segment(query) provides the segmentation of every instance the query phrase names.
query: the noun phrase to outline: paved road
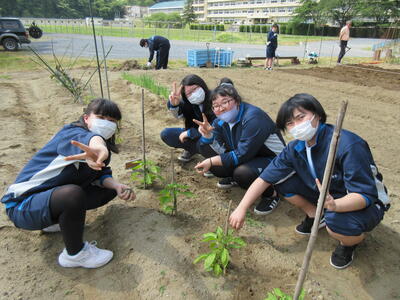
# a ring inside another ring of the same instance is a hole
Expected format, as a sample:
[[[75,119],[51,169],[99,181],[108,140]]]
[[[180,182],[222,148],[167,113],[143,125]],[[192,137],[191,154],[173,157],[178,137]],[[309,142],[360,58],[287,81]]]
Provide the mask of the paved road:
[[[46,34],[45,38],[32,41],[31,45],[35,48],[42,54],[52,54],[52,49],[51,40],[53,40],[53,45],[57,55],[63,55],[68,47],[67,55],[77,56],[87,44],[88,46],[82,54],[82,57],[95,57],[95,49],[92,36],[86,35],[56,34]],[[108,58],[118,59],[143,58],[149,57],[148,50],[140,47],[138,38],[104,37],[105,48],[108,49],[112,44],[113,48]],[[210,43],[210,48],[215,48],[217,47],[225,49],[229,48],[234,51],[234,59],[247,56],[265,56],[265,46],[261,45],[238,44],[224,43]],[[370,49],[372,45],[383,40],[377,39],[369,39],[355,38],[350,40],[349,45],[351,49],[346,56],[361,57],[372,57],[372,51],[366,49]],[[170,59],[186,59],[187,50],[192,49],[206,49],[205,42],[181,41],[172,40],[171,43]],[[319,42],[309,42],[307,46],[309,51],[315,51],[325,57],[336,56],[340,50],[337,41],[323,41],[322,44]],[[297,56],[302,59],[305,49],[304,44],[295,46],[279,46],[277,52],[278,56]],[[101,53],[100,37],[98,40],[98,47]],[[24,44],[22,48],[27,48]]]

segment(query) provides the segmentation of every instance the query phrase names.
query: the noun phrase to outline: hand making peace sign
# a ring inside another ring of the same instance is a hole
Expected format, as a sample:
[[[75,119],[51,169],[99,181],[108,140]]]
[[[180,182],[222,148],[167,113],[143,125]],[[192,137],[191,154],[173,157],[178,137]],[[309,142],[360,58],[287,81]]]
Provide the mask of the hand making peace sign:
[[[84,153],[68,156],[64,158],[66,161],[75,160],[86,160],[87,163],[90,168],[100,171],[105,165],[104,162],[108,157],[109,154],[107,149],[104,144],[98,147],[88,146],[79,142],[72,140],[71,143],[72,144],[80,148],[80,149],[84,151]]]
[[[172,90],[169,96],[169,100],[172,105],[174,106],[178,106],[180,102],[181,97],[182,85],[179,86],[179,88],[177,88],[177,83],[174,81],[172,85]]]
[[[202,136],[206,138],[210,138],[213,136],[212,132],[214,128],[211,126],[207,119],[206,115],[203,112],[202,114],[203,122],[193,119],[193,122],[199,125],[198,130],[201,134]]]

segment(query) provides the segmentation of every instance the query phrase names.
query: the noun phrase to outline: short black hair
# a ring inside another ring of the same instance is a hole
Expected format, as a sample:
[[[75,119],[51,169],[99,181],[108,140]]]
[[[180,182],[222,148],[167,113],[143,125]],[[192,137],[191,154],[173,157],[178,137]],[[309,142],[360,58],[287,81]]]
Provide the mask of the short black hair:
[[[310,94],[304,93],[300,93],[294,95],[282,104],[277,115],[276,124],[281,131],[285,131],[286,127],[286,123],[293,118],[293,112],[296,108],[301,110],[302,109],[307,110],[312,112],[320,117],[320,122],[325,124],[327,116],[322,106],[318,100]]]
[[[212,103],[218,96],[226,97],[227,96],[233,98],[237,104],[240,104],[242,102],[242,98],[241,97],[233,85],[227,84],[222,84],[217,87],[211,92],[211,96],[210,97]]]
[[[141,39],[139,43],[141,47],[143,47],[147,44],[145,43],[148,43],[148,40],[146,39]]]

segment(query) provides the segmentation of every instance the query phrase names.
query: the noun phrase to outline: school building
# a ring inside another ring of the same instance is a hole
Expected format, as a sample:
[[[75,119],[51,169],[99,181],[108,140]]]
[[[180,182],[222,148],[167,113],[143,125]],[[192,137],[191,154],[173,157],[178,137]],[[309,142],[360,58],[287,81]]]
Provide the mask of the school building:
[[[288,22],[293,16],[292,14],[296,7],[300,6],[300,0],[214,0],[193,0],[193,8],[199,22],[203,22],[222,23],[227,22],[237,24],[254,24],[259,23]],[[150,7],[149,8],[149,13],[162,12],[168,13],[171,12],[177,12],[182,13],[185,1],[166,1],[157,3]]]

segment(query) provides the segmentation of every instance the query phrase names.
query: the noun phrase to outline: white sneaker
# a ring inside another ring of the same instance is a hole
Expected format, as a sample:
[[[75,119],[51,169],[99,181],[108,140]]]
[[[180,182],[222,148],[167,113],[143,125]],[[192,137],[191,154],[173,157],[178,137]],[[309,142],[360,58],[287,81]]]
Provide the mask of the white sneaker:
[[[113,256],[113,252],[109,250],[102,249],[96,248],[96,240],[89,243],[85,242],[84,246],[80,252],[75,255],[69,255],[64,247],[64,249],[59,256],[58,260],[59,264],[63,267],[74,267],[93,268],[97,268],[102,266],[106,264],[111,260]]]
[[[56,224],[54,224],[42,229],[43,232],[48,233],[54,233],[59,232],[61,231],[60,226],[58,223]]]

